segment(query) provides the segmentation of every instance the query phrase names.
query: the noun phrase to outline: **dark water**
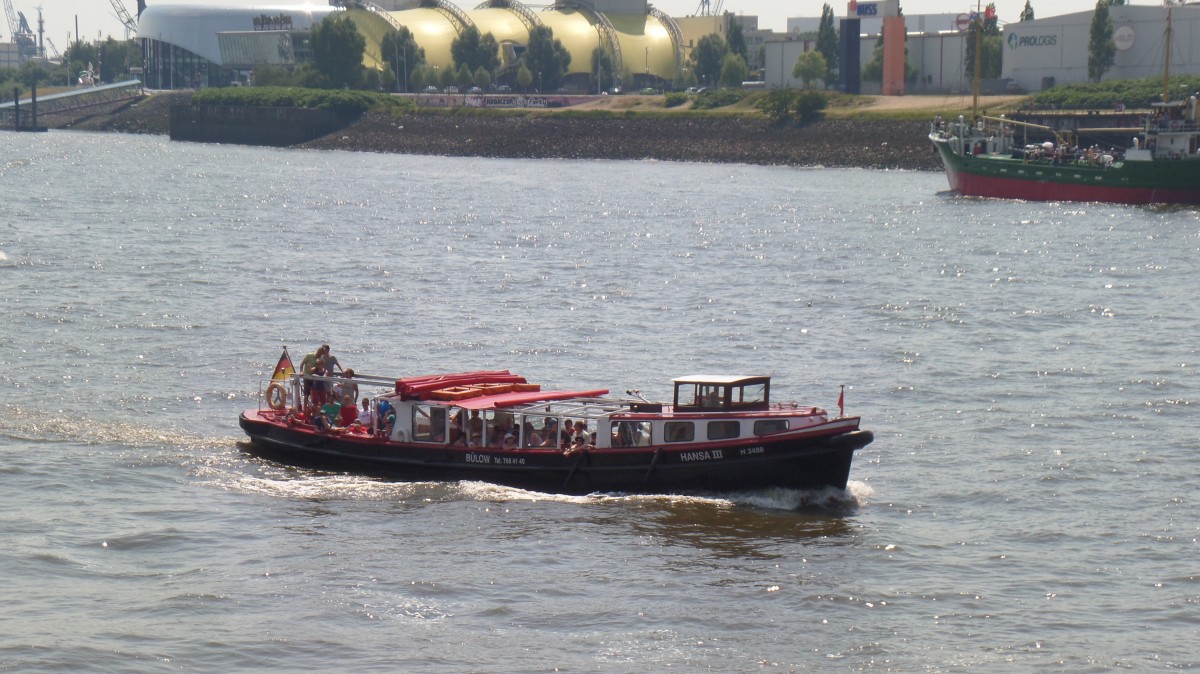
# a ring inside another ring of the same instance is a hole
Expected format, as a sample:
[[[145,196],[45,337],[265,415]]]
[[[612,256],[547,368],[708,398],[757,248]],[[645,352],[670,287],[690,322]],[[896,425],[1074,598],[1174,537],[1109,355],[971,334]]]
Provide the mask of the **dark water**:
[[[166,139],[57,132],[3,136],[0,175],[0,515],[6,544],[0,557],[0,669],[25,672],[292,671],[464,672],[1155,671],[1200,669],[1196,394],[1200,219],[1192,210],[960,200],[947,195],[941,174],[617,162],[507,161],[285,151],[169,143]],[[286,468],[247,456],[236,421],[287,344],[296,356],[325,341],[358,372],[395,375],[505,366],[547,386],[633,388],[664,398],[671,377],[704,372],[770,373],[779,396],[832,407],[845,383],[847,412],[861,414],[878,439],[858,455],[847,493],[758,492],[701,497],[548,496],[474,483],[393,483]]]

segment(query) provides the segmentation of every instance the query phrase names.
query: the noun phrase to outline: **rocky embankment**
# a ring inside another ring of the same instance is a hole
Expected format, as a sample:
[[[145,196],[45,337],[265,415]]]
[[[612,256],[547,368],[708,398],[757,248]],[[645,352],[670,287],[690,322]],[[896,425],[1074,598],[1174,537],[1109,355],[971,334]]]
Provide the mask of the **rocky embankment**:
[[[306,148],[389,153],[516,158],[628,159],[887,169],[941,170],[941,163],[927,139],[928,126],[926,122],[895,120],[826,120],[803,126],[778,125],[752,117],[704,117],[684,115],[632,116],[587,116],[556,113],[523,115],[453,114],[438,110],[397,115],[368,114],[344,129],[301,146]],[[44,118],[41,122],[52,127],[140,133],[167,134],[170,103],[187,101],[186,94],[159,94],[134,103],[67,119]]]

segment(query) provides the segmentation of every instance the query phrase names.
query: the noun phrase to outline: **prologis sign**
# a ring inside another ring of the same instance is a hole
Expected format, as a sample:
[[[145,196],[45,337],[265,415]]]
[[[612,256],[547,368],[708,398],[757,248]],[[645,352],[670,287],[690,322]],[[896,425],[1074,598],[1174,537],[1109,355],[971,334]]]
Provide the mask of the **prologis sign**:
[[[1012,50],[1027,48],[1050,47],[1056,46],[1058,42],[1058,34],[1029,35],[1019,35],[1014,33],[1010,33],[1007,39],[1008,47]]]

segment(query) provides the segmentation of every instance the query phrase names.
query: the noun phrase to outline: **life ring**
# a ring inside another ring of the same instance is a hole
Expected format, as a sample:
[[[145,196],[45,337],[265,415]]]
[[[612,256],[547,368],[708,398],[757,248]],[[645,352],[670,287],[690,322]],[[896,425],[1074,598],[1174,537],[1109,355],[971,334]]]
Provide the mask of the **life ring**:
[[[278,382],[273,382],[268,387],[266,391],[266,398],[268,406],[274,410],[281,411],[287,408],[287,392],[283,385]]]

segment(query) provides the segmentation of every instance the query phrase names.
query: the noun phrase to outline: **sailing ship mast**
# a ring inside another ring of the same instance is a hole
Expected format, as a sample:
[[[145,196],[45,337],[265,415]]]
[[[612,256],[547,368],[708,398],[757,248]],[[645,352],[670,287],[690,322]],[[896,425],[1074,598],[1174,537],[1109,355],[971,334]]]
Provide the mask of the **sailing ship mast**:
[[[1163,87],[1162,102],[1167,103],[1171,99],[1169,85],[1172,46],[1172,8],[1168,6],[1168,10],[1165,34],[1164,82]]]
[[[981,0],[977,0],[977,6],[975,26],[975,44],[973,82],[973,94],[972,117],[978,117],[978,104],[980,92],[980,87],[982,51],[981,45],[983,30],[983,15],[980,10]]]

